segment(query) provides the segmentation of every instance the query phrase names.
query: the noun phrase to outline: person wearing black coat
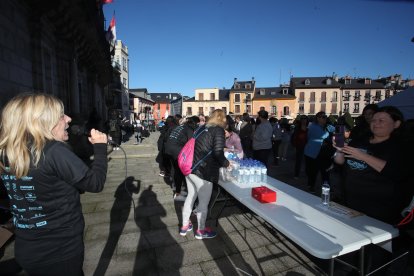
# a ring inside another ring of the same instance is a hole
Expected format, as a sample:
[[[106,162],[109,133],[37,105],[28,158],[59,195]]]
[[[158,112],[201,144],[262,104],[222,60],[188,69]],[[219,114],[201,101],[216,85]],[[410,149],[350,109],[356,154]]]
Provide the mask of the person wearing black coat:
[[[224,155],[225,139],[226,115],[222,110],[215,110],[204,127],[197,131],[203,131],[196,140],[194,149],[193,164],[197,164],[201,160],[200,164],[186,177],[188,191],[188,195],[185,201],[183,209],[183,225],[180,230],[180,234],[184,236],[193,229],[190,218],[195,200],[198,198],[197,214],[198,228],[195,234],[195,239],[215,238],[216,232],[205,226],[207,215],[208,207],[213,187],[213,183],[218,183],[220,167],[228,167],[230,164]]]
[[[159,164],[160,171],[159,175],[163,177],[168,177],[170,174],[171,168],[169,159],[168,155],[165,154],[165,144],[168,138],[172,131],[178,124],[173,116],[168,116],[166,120],[165,124],[160,130],[160,135],[158,140],[157,143],[159,153],[158,154],[156,160]]]
[[[180,201],[184,201],[185,199],[184,193],[181,193],[182,185],[186,186],[185,178],[178,166],[177,160],[179,153],[189,139],[193,136],[194,130],[198,127],[199,119],[196,115],[188,118],[184,124],[176,127],[172,130],[165,144],[165,152],[170,158],[172,170],[172,174],[174,182],[175,191],[174,200]]]

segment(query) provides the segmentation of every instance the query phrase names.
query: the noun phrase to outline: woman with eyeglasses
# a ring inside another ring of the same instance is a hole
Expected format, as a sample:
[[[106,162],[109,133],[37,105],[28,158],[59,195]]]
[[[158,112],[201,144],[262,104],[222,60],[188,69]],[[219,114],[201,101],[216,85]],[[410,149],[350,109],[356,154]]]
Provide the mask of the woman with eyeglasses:
[[[308,126],[307,141],[304,151],[305,160],[306,172],[308,179],[308,187],[311,192],[315,192],[315,184],[317,177],[319,173],[321,174],[322,182],[329,181],[329,173],[327,170],[331,164],[331,157],[327,152],[327,148],[331,146],[329,145],[330,139],[330,135],[334,130],[333,126],[327,123],[328,121],[327,115],[322,111],[317,113],[315,117],[315,121]]]

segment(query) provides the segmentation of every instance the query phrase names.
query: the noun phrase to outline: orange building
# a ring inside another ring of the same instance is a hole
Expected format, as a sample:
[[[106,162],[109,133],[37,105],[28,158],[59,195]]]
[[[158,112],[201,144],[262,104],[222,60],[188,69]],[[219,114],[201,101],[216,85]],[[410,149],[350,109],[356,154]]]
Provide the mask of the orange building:
[[[165,119],[170,115],[174,115],[176,114],[171,114],[171,101],[173,101],[181,97],[182,96],[178,93],[150,93],[151,99],[154,101],[153,116],[156,121],[158,121],[165,117]]]

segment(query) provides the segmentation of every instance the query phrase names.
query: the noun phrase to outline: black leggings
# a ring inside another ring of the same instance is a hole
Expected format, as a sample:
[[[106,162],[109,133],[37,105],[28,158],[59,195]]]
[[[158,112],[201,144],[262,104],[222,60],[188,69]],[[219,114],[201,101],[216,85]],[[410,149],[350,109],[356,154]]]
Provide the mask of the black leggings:
[[[43,265],[39,265],[35,267],[23,267],[26,273],[31,276],[53,276],[57,275],[62,276],[84,276],[83,269],[84,254],[80,254],[68,260],[63,260],[59,262]]]

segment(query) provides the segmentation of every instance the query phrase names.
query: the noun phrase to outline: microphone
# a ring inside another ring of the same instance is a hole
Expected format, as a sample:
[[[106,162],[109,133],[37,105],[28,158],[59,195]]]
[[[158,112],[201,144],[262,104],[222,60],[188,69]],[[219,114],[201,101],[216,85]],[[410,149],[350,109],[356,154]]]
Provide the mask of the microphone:
[[[80,136],[84,136],[91,137],[90,132],[83,126],[76,125],[72,125],[70,128],[70,131],[72,135]],[[119,145],[112,140],[108,139],[108,143],[114,146],[119,147]]]
[[[78,136],[86,136],[90,137],[91,136],[89,131],[83,126],[76,125],[72,125],[70,128],[71,135],[72,134]]]

